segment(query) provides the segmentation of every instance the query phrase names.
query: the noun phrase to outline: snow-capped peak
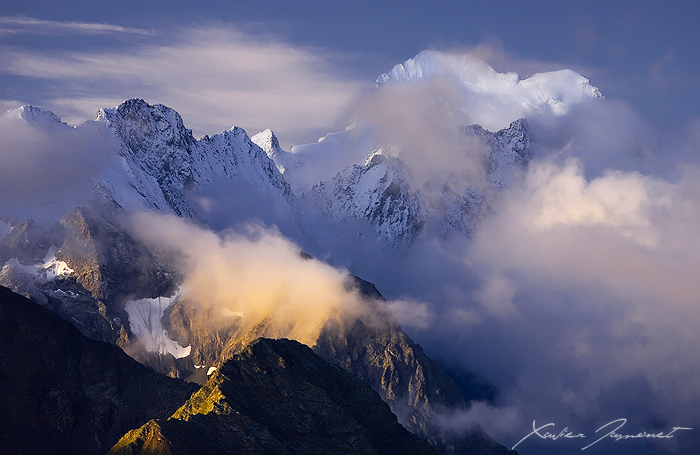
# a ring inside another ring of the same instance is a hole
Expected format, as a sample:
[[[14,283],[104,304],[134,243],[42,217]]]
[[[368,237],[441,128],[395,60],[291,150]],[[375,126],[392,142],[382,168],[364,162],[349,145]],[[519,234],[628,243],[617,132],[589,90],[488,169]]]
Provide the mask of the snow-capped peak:
[[[508,126],[513,120],[540,115],[562,115],[567,113],[572,106],[589,99],[602,98],[602,93],[583,76],[569,69],[534,74],[524,79],[514,72],[499,73],[485,62],[468,54],[458,55],[432,51],[425,51],[403,63],[395,66],[389,73],[382,74],[375,82],[380,89],[386,86],[426,83],[438,77],[458,88],[461,99],[453,100],[470,118],[470,123],[476,123],[491,131],[497,131]]]
[[[415,57],[395,66],[390,72],[380,75],[376,82],[378,86],[387,84],[406,83],[412,83],[426,81],[434,77],[449,77],[455,80],[470,84],[477,88],[482,88],[486,90],[497,84],[504,86],[513,86],[519,82],[519,76],[515,73],[498,73],[485,62],[468,54],[458,55],[444,53],[436,51],[423,51]]]
[[[28,123],[33,124],[38,124],[46,126],[52,126],[58,124],[68,126],[59,119],[53,112],[45,111],[30,105],[23,105],[23,106],[6,111],[3,115],[5,117],[24,120]]]
[[[260,147],[275,164],[280,173],[285,173],[288,167],[289,153],[285,151],[280,147],[279,142],[273,131],[271,129],[267,129],[251,137],[251,141]]]
[[[141,99],[128,99],[118,106],[98,111],[96,120],[107,122],[116,129],[118,133],[127,143],[132,150],[148,150],[148,146],[157,138],[169,146],[186,148],[196,142],[190,130],[185,128],[182,118],[175,110],[161,104],[150,105]]]
[[[267,129],[251,137],[251,140],[264,150],[269,156],[273,156],[278,153],[281,149],[277,138],[274,133],[271,129]]]

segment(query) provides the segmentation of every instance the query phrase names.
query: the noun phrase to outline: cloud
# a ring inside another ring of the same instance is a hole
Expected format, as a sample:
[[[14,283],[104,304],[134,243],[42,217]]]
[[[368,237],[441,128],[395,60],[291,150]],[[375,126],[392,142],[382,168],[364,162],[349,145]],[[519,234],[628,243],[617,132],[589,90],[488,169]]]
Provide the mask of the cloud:
[[[619,100],[595,99],[574,105],[566,115],[557,117],[538,117],[529,122],[530,132],[535,139],[534,154],[544,157],[575,158],[585,161],[584,171],[587,177],[598,177],[608,170],[659,172],[663,166],[668,166],[658,152],[663,141],[651,125],[639,117],[629,105]]]
[[[496,381],[505,402],[518,407],[521,416],[558,422],[558,428],[574,426],[592,433],[596,425],[621,417],[635,419],[637,425],[678,425],[693,426],[700,423],[700,415],[690,402],[700,402],[700,388],[697,384],[700,366],[696,355],[700,342],[695,335],[700,319],[700,286],[697,273],[700,268],[700,248],[696,236],[700,213],[700,189],[697,169],[687,168],[681,180],[675,183],[636,172],[611,171],[587,181],[582,162],[569,160],[559,165],[549,161],[532,163],[524,186],[505,194],[496,213],[478,228],[466,258],[470,271],[481,278],[471,304],[463,303],[464,309],[476,313],[482,324],[448,326],[439,310],[436,319],[455,337],[454,346],[482,346],[458,354],[480,373]]]
[[[488,435],[498,440],[504,437],[509,437],[514,429],[522,427],[523,423],[523,417],[520,412],[516,407],[499,407],[493,406],[485,402],[472,402],[467,410],[447,410],[434,412],[434,421],[446,434],[455,434],[459,436],[463,436],[467,433],[479,427],[486,431]]]
[[[67,122],[80,123],[93,116],[107,99],[114,105],[128,98],[139,97],[173,107],[183,116],[187,125],[198,135],[217,133],[236,124],[252,134],[271,127],[284,143],[303,140],[315,140],[317,136],[309,137],[310,132],[334,126],[338,108],[362,85],[355,80],[344,76],[334,68],[340,57],[331,55],[320,49],[294,47],[274,37],[243,33],[222,24],[204,25],[198,28],[181,29],[175,34],[162,34],[147,40],[141,38],[122,50],[112,48],[89,51],[43,51],[15,47],[2,49],[6,74],[51,81],[52,92],[43,96],[45,103],[42,107],[53,110]]]
[[[454,172],[461,173],[474,179],[481,179],[483,172],[481,161],[486,152],[486,146],[475,138],[468,137],[458,134],[456,127],[470,123],[470,117],[463,112],[464,98],[463,94],[456,86],[441,78],[436,78],[420,84],[411,85],[407,84],[384,86],[358,99],[357,103],[351,109],[351,118],[359,131],[366,129],[375,130],[376,142],[387,141],[386,152],[399,154],[403,164],[408,167],[421,184],[433,174],[449,168]],[[425,156],[427,150],[431,151],[430,159],[426,161]]]
[[[653,62],[649,67],[649,78],[652,83],[657,86],[662,86],[671,84],[674,81],[669,77],[665,74],[668,72],[670,66],[674,63],[675,57],[675,53],[672,48],[665,53],[663,57]]]
[[[392,300],[387,305],[391,313],[404,328],[414,327],[423,329],[429,327],[433,319],[433,315],[430,310],[428,304],[424,302],[416,302],[408,300]]]
[[[0,36],[5,35],[31,34],[36,35],[83,34],[93,35],[104,34],[125,34],[150,35],[154,32],[147,30],[127,27],[106,23],[89,23],[73,21],[63,21],[65,22],[45,20],[24,16],[0,16]]]
[[[331,317],[360,315],[365,307],[359,294],[348,287],[348,274],[318,261],[304,258],[298,247],[275,231],[253,226],[240,233],[232,231],[221,235],[196,226],[177,217],[144,213],[133,216],[133,231],[151,247],[177,254],[182,265],[184,298],[206,309],[218,310],[221,317],[238,316],[243,327],[242,333],[266,320],[268,333],[295,339],[310,346],[314,345],[324,323]]]

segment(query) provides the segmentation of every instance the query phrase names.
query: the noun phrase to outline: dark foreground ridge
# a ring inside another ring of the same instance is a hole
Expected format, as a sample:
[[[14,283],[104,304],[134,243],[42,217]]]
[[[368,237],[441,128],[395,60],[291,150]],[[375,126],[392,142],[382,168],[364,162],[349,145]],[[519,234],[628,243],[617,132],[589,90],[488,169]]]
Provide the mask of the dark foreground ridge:
[[[438,454],[425,441],[410,433],[399,424],[386,403],[365,383],[338,367],[327,363],[306,346],[294,341],[285,339],[275,340],[259,338],[225,364],[168,420],[153,420],[124,436],[110,451],[110,455],[135,454],[327,454],[381,454],[385,455]]]
[[[88,339],[71,324],[52,312],[0,285],[0,452],[6,455],[17,454],[103,454],[127,431],[142,424],[150,419],[168,416],[192,394],[196,387],[183,381],[167,377],[143,366],[128,356],[117,346]]]

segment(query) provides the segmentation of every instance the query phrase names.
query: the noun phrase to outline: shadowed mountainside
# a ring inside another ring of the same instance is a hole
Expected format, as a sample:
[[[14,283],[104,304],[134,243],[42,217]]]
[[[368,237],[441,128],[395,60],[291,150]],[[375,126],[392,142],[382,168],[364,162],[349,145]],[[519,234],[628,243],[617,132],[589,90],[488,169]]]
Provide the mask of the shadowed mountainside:
[[[197,389],[194,385],[156,373],[132,359],[116,346],[87,339],[71,324],[50,311],[0,286],[0,445],[4,454],[50,453],[55,454],[102,454],[127,431],[151,419],[168,416]]]

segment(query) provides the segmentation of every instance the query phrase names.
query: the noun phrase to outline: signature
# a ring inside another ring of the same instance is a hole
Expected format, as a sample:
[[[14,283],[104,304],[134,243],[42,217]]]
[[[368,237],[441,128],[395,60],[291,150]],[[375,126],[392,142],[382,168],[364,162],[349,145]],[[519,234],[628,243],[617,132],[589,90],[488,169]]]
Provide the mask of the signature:
[[[594,432],[601,435],[596,440],[582,448],[581,450],[585,450],[596,444],[606,438],[610,438],[616,441],[632,439],[668,439],[673,438],[676,431],[683,430],[692,430],[692,428],[680,427],[672,427],[672,430],[666,433],[662,432],[649,433],[644,431],[634,434],[625,434],[617,432],[628,422],[626,418],[620,418],[612,421],[600,427]],[[547,440],[572,439],[587,438],[586,434],[573,432],[566,427],[558,433],[545,430],[556,425],[552,422],[538,427],[534,419],[532,425],[533,431],[524,437],[512,447],[512,451],[520,444],[527,439],[534,436]]]

